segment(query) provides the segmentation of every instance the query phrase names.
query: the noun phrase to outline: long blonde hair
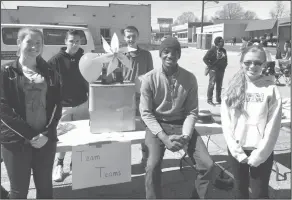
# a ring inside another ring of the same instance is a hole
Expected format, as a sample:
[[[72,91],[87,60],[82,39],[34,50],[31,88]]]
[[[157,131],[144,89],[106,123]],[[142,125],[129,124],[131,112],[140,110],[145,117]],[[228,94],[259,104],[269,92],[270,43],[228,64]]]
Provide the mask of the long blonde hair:
[[[23,41],[26,36],[27,35],[31,33],[36,33],[40,35],[42,39],[42,46],[44,43],[44,37],[42,32],[38,29],[29,27],[24,27],[26,28],[23,28],[18,31],[18,35],[17,39],[21,42]],[[20,49],[18,46],[18,49],[16,53],[17,56],[20,56]],[[42,55],[42,51],[41,54],[39,55]]]
[[[247,114],[244,109],[245,96],[246,88],[246,76],[244,71],[242,67],[240,67],[240,69],[233,77],[230,81],[226,90],[226,92],[222,95],[226,97],[226,103],[229,108],[233,108],[241,112],[242,113]],[[267,60],[267,53],[262,47],[257,45],[252,45],[254,46],[250,46],[243,50],[240,60],[241,66],[245,55],[249,52],[263,52],[265,56],[265,63]]]

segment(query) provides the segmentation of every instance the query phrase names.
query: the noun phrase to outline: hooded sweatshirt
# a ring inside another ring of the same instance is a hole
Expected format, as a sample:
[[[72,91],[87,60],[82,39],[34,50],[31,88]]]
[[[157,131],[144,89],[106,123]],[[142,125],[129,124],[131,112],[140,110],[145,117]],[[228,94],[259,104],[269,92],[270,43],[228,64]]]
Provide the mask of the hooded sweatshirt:
[[[67,107],[74,107],[82,104],[87,101],[88,96],[87,96],[89,88],[88,84],[81,74],[79,68],[79,63],[80,59],[83,55],[84,50],[81,48],[72,56],[66,52],[66,47],[62,47],[59,53],[52,57],[48,62],[51,66],[52,65],[56,66],[60,73],[62,78],[62,106]]]
[[[129,68],[124,67],[123,70],[124,80],[127,81],[135,82],[136,79],[140,76],[145,74],[153,69],[153,63],[151,54],[149,51],[142,49],[139,47],[137,47],[137,50],[133,52],[129,52],[128,51],[127,56],[130,60],[132,70],[127,69]]]
[[[278,137],[281,125],[281,121],[282,103],[280,94],[278,89],[274,83],[272,76],[263,76],[254,81],[247,81],[244,108],[248,115],[245,115],[234,109],[228,108],[226,101],[226,96],[223,100],[221,108],[221,116],[223,133],[229,149],[233,157],[237,159],[240,162],[248,157],[243,150],[252,150],[252,152],[248,159],[254,166],[257,166],[266,161],[266,160],[270,155],[272,153]]]

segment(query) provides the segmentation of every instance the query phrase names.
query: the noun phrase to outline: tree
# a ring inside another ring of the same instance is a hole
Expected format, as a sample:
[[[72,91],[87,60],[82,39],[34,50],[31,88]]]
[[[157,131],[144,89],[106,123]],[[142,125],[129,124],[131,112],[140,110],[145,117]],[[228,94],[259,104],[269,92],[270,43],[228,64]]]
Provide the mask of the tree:
[[[204,15],[203,21],[205,22],[210,21],[208,17],[209,16]],[[199,21],[201,22],[201,16]]]
[[[217,19],[258,19],[258,18],[255,12],[247,10],[245,11],[241,6],[239,3],[229,3],[225,5],[224,5],[222,10],[218,10],[215,14],[215,17],[212,17],[212,20]]]
[[[221,19],[241,19],[244,13],[243,9],[240,5],[239,3],[229,3],[225,5],[224,5],[222,10],[220,10],[215,13],[218,18]]]
[[[195,16],[193,12],[184,12],[175,20],[174,25],[179,25],[184,24],[188,22],[195,22],[200,20]]]
[[[255,12],[251,11],[246,11],[243,15],[243,19],[258,19],[257,14]]]
[[[284,17],[288,14],[287,13],[285,10],[285,6],[282,1],[277,1],[276,4],[275,8],[270,11],[269,13],[271,18],[273,19],[277,19],[283,17]]]

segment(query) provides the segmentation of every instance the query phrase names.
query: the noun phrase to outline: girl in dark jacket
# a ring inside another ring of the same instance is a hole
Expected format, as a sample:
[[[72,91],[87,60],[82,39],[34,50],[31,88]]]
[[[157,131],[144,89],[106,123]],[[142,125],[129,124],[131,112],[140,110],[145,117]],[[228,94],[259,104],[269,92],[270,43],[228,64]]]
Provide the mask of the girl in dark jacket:
[[[1,130],[0,139],[3,159],[5,164],[10,182],[10,193],[9,198],[14,199],[20,198],[25,199],[27,196],[30,182],[31,170],[33,171],[33,176],[37,192],[36,196],[37,200],[43,198],[48,199],[53,198],[52,173],[54,158],[56,152],[57,140],[56,128],[61,115],[61,93],[59,77],[55,69],[50,66],[41,56],[43,48],[43,37],[42,32],[37,29],[29,28],[24,28],[19,31],[17,40],[18,50],[16,60],[1,67],[0,82],[0,108]]]

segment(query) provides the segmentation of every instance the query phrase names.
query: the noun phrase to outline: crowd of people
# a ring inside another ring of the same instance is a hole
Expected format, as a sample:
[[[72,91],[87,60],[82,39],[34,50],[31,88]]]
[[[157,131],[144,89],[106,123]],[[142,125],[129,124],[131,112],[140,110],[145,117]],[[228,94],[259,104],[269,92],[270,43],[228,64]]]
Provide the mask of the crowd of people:
[[[52,181],[63,181],[63,167],[64,153],[57,155],[57,164],[53,173],[57,142],[57,126],[60,121],[74,120],[76,112],[81,106],[88,107],[88,84],[80,73],[78,63],[84,52],[80,47],[80,37],[76,31],[72,30],[68,31],[65,41],[66,46],[47,62],[42,58],[43,44],[43,33],[30,27],[19,30],[17,42],[19,48],[16,60],[1,67],[0,85],[1,89],[0,115],[1,121],[1,130],[0,138],[3,160],[6,167],[10,183],[9,199],[27,198],[32,169],[38,199],[53,199],[53,188]],[[137,44],[139,33],[136,27],[128,26],[122,32],[127,45],[137,51],[126,53],[131,62],[132,70],[124,70],[124,79],[134,82],[140,77],[142,82],[140,91],[137,95],[136,103],[139,107],[139,113],[146,129],[145,141],[142,145],[143,157],[145,168],[145,190],[147,199],[162,198],[161,183],[161,164],[166,149],[174,152],[184,149],[194,162],[198,173],[191,198],[210,198],[208,190],[214,177],[214,162],[195,126],[199,116],[198,87],[196,76],[179,65],[178,61],[182,56],[180,44],[176,38],[168,37],[163,40],[159,48],[159,55],[162,62],[161,66],[154,66],[150,52],[142,49]],[[216,83],[216,102],[221,105],[221,115],[223,134],[228,147],[229,160],[235,180],[236,198],[269,198],[268,189],[273,160],[273,150],[279,134],[281,121],[281,97],[279,91],[270,77],[261,74],[264,65],[268,59],[265,49],[260,45],[247,45],[242,51],[239,63],[239,69],[230,82],[225,92],[221,95],[222,82],[227,64],[227,55],[222,37],[217,37],[214,41],[214,46],[206,54],[203,59],[207,66],[206,70],[209,75],[209,84],[207,94],[209,104],[213,105],[213,90]],[[249,186],[253,192],[249,196]]]

